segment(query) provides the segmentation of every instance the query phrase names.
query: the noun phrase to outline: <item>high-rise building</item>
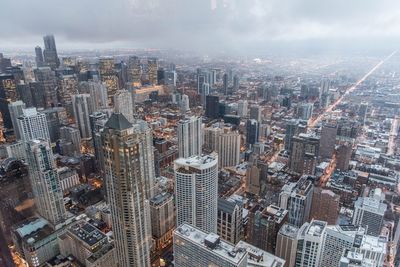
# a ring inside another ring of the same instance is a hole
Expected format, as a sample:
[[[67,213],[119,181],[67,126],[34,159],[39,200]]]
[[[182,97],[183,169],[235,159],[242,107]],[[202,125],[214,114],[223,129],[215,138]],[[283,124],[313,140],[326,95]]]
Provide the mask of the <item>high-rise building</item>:
[[[339,267],[368,267],[377,266],[376,261],[374,260],[369,259],[365,258],[363,254],[361,253],[357,253],[350,250],[345,250],[342,257],[341,258],[339,263]]]
[[[307,129],[307,122],[305,121],[292,119],[286,122],[285,141],[285,150],[289,152],[291,152],[292,148],[292,138],[296,135],[300,134],[301,133],[306,133]]]
[[[17,100],[16,97],[17,97],[16,84],[14,77],[14,75],[10,74],[4,74],[0,73],[0,111],[2,116],[4,128],[10,129],[13,127],[9,109],[8,104]]]
[[[202,156],[193,156],[185,158],[180,158],[174,161],[175,185],[176,206],[177,214],[177,226],[185,222],[193,225],[204,231],[217,233],[217,212],[218,190],[218,159],[216,154],[211,154]]]
[[[133,123],[134,121],[134,113],[133,98],[132,93],[127,90],[118,90],[114,96],[114,109],[116,113],[121,113],[127,118],[129,122]]]
[[[274,254],[275,253],[277,236],[280,229],[287,221],[287,215],[288,211],[284,209],[278,207],[274,205],[269,205],[268,207],[264,207],[260,205],[255,205],[250,209],[248,217],[247,230],[247,242],[257,247]]]
[[[43,54],[44,58],[44,62],[53,70],[59,67],[60,63],[57,52],[56,46],[55,39],[53,35],[47,35],[43,37],[44,43],[44,49]]]
[[[313,104],[311,103],[305,103],[298,105],[296,108],[296,113],[295,111],[296,117],[296,118],[307,121],[312,117],[313,111]]]
[[[250,109],[249,115],[250,119],[256,120],[257,122],[261,123],[262,116],[261,113],[261,107],[258,105],[252,105],[251,104]]]
[[[351,159],[352,151],[352,144],[348,142],[342,144],[340,144],[337,150],[336,155],[336,169],[340,170],[341,171],[347,171],[349,168],[349,163]]]
[[[203,83],[201,90],[201,102],[204,108],[206,108],[206,98],[210,93],[210,85],[207,83]]]
[[[23,109],[25,109],[25,103],[19,100],[20,101],[13,102],[9,104],[9,107],[10,115],[15,135],[17,140],[19,140],[21,139],[21,135],[20,130],[18,126],[18,116],[19,118],[22,114],[23,116]]]
[[[332,158],[335,148],[336,139],[337,131],[337,126],[336,124],[328,123],[324,123],[322,127],[321,133],[320,144],[320,157],[323,159],[328,158]]]
[[[300,134],[293,137],[292,140],[292,148],[289,161],[289,167],[292,171],[297,173],[302,174],[314,175],[319,155],[319,147],[320,141],[319,137],[314,136],[310,134]]]
[[[206,117],[210,119],[217,119],[219,116],[219,97],[215,95],[207,95],[206,97],[205,110],[206,108],[205,113]]]
[[[359,122],[363,125],[365,124],[366,118],[368,111],[368,106],[369,108],[368,102],[362,102],[360,105],[358,112],[359,120]]]
[[[127,267],[133,266],[144,267],[150,266],[150,222],[149,205],[145,198],[145,179],[142,167],[144,164],[144,158],[140,150],[142,143],[140,134],[136,133],[134,128],[130,122],[120,113],[113,113],[105,125],[105,128],[102,134],[102,141],[104,161],[104,167],[108,201],[110,205],[111,214],[118,266]]]
[[[259,123],[258,121],[253,119],[248,119],[246,125],[246,142],[248,146],[249,146],[253,145],[259,141]]]
[[[222,168],[226,167],[235,166],[239,164],[240,160],[240,134],[236,131],[232,131],[229,127],[224,127],[218,136],[218,151],[217,149],[218,155],[219,167]]]
[[[11,59],[9,58],[5,58],[1,52],[0,55],[0,73],[5,72],[7,68],[11,67],[12,66],[11,63]]]
[[[246,117],[248,113],[248,104],[247,100],[239,100],[238,103],[238,110],[237,112],[238,116],[242,117]]]
[[[285,261],[263,250],[242,241],[235,245],[231,243],[221,240],[220,236],[214,233],[208,233],[186,223],[179,226],[174,232],[174,266],[179,267],[208,266],[240,267],[253,266],[275,267],[284,265]]]
[[[114,58],[110,57],[112,58],[100,58],[99,63],[99,70],[100,78],[102,83],[105,83],[107,90],[108,105],[112,105],[113,103],[113,97],[119,88],[119,79],[115,70],[114,62]]]
[[[31,140],[38,139],[50,140],[50,136],[48,127],[47,122],[46,115],[42,113],[37,112],[36,108],[29,108],[23,109],[23,113],[18,119],[18,124],[20,135],[22,140],[27,142]]]
[[[77,75],[62,75],[59,80],[58,94],[60,103],[62,104],[62,106],[66,108],[68,115],[71,119],[73,117],[72,104],[72,95],[78,94],[78,80],[76,76]]]
[[[90,95],[88,94],[79,94],[77,95],[73,95],[72,98],[72,103],[75,120],[78,126],[79,130],[81,134],[81,138],[88,139],[92,138],[91,137],[91,127],[90,123],[89,116],[92,112],[89,105],[90,103]]]
[[[297,239],[299,228],[295,226],[285,223],[280,229],[277,236],[276,245],[275,255],[285,260],[283,267],[293,267],[295,263],[297,246]]]
[[[151,232],[156,244],[156,250],[163,249],[172,239],[173,230],[175,227],[175,218],[174,199],[173,194],[167,192],[163,192],[150,199],[151,230]]]
[[[225,73],[223,75],[223,94],[228,95],[228,75],[229,74]]]
[[[35,57],[36,67],[43,67],[44,65],[44,61],[42,49],[40,46],[36,46],[35,49]]]
[[[239,82],[240,80],[238,75],[236,73],[233,77],[233,90],[236,91],[239,89]]]
[[[128,82],[136,86],[141,84],[142,70],[142,68],[141,63],[139,58],[135,56],[130,56],[128,60]]]
[[[312,202],[313,192],[313,182],[308,176],[304,175],[295,183],[290,183],[283,186],[279,196],[279,206],[284,209],[288,209],[288,220],[289,224],[299,227],[305,222],[309,221]]]
[[[323,221],[314,220],[309,223],[302,225],[299,231],[297,238],[297,247],[295,263],[294,267],[311,266],[320,266],[324,241],[324,237],[327,225],[327,223]]]
[[[183,114],[184,114],[188,111],[190,110],[190,106],[189,99],[188,95],[184,94],[183,94],[181,98],[180,105],[180,109]]]
[[[49,67],[40,67],[36,69],[34,69],[34,73],[36,81],[40,83],[43,87],[44,101],[44,107],[53,107],[57,106],[58,102],[57,93],[57,79],[54,71]]]
[[[258,167],[255,163],[251,163],[249,167],[247,168],[246,173],[246,192],[256,195],[259,195],[260,193],[261,186],[260,185],[260,171]]]
[[[229,242],[233,244],[237,244],[242,238],[244,233],[244,228],[243,209],[242,204],[235,201],[218,198],[218,213],[217,230],[217,234],[224,240]]]
[[[40,82],[29,82],[29,90],[31,94],[32,98],[32,105],[28,107],[45,108],[46,106],[46,100],[45,96],[44,87],[42,83]]]
[[[63,194],[56,166],[55,164],[51,147],[48,141],[41,139],[39,139],[28,141],[27,148],[27,159],[29,172],[29,176],[31,180],[32,189],[34,194],[36,207],[39,214],[55,226],[63,222],[66,218],[66,212],[63,199]]]
[[[201,155],[202,151],[203,139],[203,133],[202,118],[193,116],[192,117],[188,117],[179,121],[178,124],[177,129],[179,157],[183,158],[187,158],[196,155]]]
[[[149,58],[147,62],[148,66],[148,75],[149,83],[153,85],[155,85],[158,83],[157,78],[158,62],[157,58]]]
[[[102,82],[95,80],[97,81],[81,82],[80,82],[78,86],[79,90],[79,93],[84,94],[90,94],[91,98],[90,97],[91,102],[90,107],[91,105],[93,111],[99,111],[100,109],[107,108],[107,88],[105,84],[106,83],[100,83]]]
[[[310,219],[313,219],[325,221],[330,225],[335,225],[339,216],[339,211],[340,207],[339,204],[340,196],[329,190],[323,189],[319,187],[314,188],[311,208],[310,215]]]
[[[383,222],[384,215],[387,209],[387,204],[383,203],[384,196],[380,188],[375,188],[369,197],[359,197],[354,204],[354,212],[352,222],[355,225],[360,225],[365,228],[367,234],[375,236],[379,236],[382,230]]]

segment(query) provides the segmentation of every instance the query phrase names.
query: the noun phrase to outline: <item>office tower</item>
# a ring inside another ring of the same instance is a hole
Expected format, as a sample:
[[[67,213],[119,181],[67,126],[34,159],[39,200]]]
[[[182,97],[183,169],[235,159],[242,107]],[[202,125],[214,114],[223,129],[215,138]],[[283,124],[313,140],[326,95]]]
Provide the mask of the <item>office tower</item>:
[[[64,126],[60,128],[60,139],[61,139],[59,143],[60,149],[60,153],[63,155],[72,156],[76,156],[80,154],[81,144],[81,137],[79,129],[72,127],[68,126]]]
[[[368,111],[368,106],[369,108],[368,102],[362,102],[360,105],[358,112],[359,120],[359,122],[363,125],[365,124],[366,118]]]
[[[5,58],[1,52],[0,54],[0,73],[5,72],[7,68],[12,67],[11,63],[11,59],[9,58]]]
[[[105,83],[107,90],[108,104],[111,105],[113,104],[113,96],[119,88],[119,80],[117,75],[115,71],[114,62],[114,58],[100,58],[99,63],[99,70],[100,78],[102,83]]]
[[[177,76],[177,74],[175,70],[169,70],[165,71],[164,75],[165,75],[164,79],[164,83],[167,85],[169,85],[176,86]]]
[[[280,229],[277,235],[275,255],[285,260],[283,267],[290,267],[294,266],[296,257],[297,243],[297,239],[299,228],[295,226],[285,223]]]
[[[256,120],[256,121],[260,123],[262,118],[261,111],[261,107],[258,105],[252,105],[251,107],[250,105],[250,110],[249,115],[250,119]]]
[[[278,207],[274,205],[269,205],[268,207],[264,207],[260,205],[255,205],[250,209],[248,217],[247,230],[247,242],[257,247],[274,254],[275,253],[277,236],[280,229],[286,223],[287,219],[287,215],[288,211],[284,209]]]
[[[75,120],[81,134],[81,138],[88,139],[92,138],[91,137],[91,128],[90,124],[89,115],[93,112],[91,111],[89,106],[90,100],[90,95],[88,94],[80,94],[76,95],[72,95],[72,103]]]
[[[293,265],[297,267],[306,266],[320,266],[320,263],[322,255],[322,251],[324,239],[327,223],[323,221],[314,220],[309,223],[302,225],[299,231],[299,235],[297,237],[297,247],[295,265]]]
[[[260,171],[256,164],[252,162],[246,171],[246,190],[247,192],[255,195],[259,195],[260,193]]]
[[[104,168],[104,164],[102,149],[101,132],[103,131],[105,123],[106,123],[108,119],[108,115],[106,113],[102,112],[95,112],[89,116],[92,132],[92,137],[94,152],[95,157],[96,169],[102,173],[103,173]]]
[[[355,240],[357,236],[361,236],[365,234],[365,229],[359,226],[349,225],[328,225],[326,228],[324,240],[323,250],[321,260],[321,266],[328,267],[335,267],[339,266],[340,260],[345,250],[353,248],[353,245],[356,243]]]
[[[157,78],[158,62],[157,58],[149,58],[147,62],[148,66],[148,75],[149,83],[153,85],[155,85],[158,83]]]
[[[35,78],[37,82],[41,83],[43,87],[44,99],[45,103],[44,107],[52,107],[57,106],[58,102],[57,95],[57,80],[55,74],[55,72],[49,67],[39,67],[41,68],[34,69]]]
[[[207,78],[205,74],[201,69],[197,69],[197,77],[196,75],[197,81],[197,90],[198,94],[201,94],[201,92],[203,84],[207,82]]]
[[[183,94],[181,100],[180,105],[180,109],[182,113],[185,113],[190,110],[190,106],[189,99],[188,95]]]
[[[173,230],[175,227],[175,219],[174,198],[172,193],[166,192],[161,192],[149,200],[150,205],[151,225],[151,232],[156,245],[155,249],[158,250],[162,249],[172,240]]]
[[[29,82],[29,88],[31,93],[32,99],[32,106],[38,108],[45,108],[46,104],[45,94],[44,89],[43,83],[39,82]]]
[[[345,142],[347,143],[340,144],[337,150],[336,155],[336,169],[337,169],[341,171],[345,171],[349,170],[349,163],[351,159],[352,151],[352,147],[351,143]]]
[[[336,139],[337,131],[337,124],[325,123],[322,127],[321,133],[320,144],[320,157],[323,159],[328,158],[332,158],[335,148]]]
[[[311,208],[310,215],[310,219],[313,219],[325,221],[330,225],[335,225],[339,216],[340,205],[339,207],[340,196],[336,194],[329,190],[323,189],[319,187],[314,188]]]
[[[246,117],[248,112],[248,104],[247,100],[239,100],[238,103],[238,113],[237,111],[238,116],[242,117]]]
[[[69,119],[73,117],[72,101],[72,95],[78,94],[78,80],[76,76],[77,75],[62,75],[59,80],[58,94],[61,105],[66,108],[68,115]]]
[[[44,58],[44,62],[53,70],[59,67],[60,63],[57,52],[55,41],[55,39],[53,35],[47,35],[43,37],[44,43],[44,49],[43,54]]]
[[[36,46],[35,49],[35,57],[36,67],[43,67],[44,65],[44,61],[43,54],[42,50],[40,46]]]
[[[150,247],[149,240],[150,236],[149,221],[150,217],[148,203],[145,198],[145,179],[142,167],[144,164],[144,159],[140,150],[142,143],[140,134],[137,134],[131,123],[120,113],[113,113],[105,125],[105,128],[102,134],[102,142],[104,161],[104,167],[108,201],[110,205],[113,229],[115,240],[116,253],[119,266],[125,267],[136,266],[141,266],[145,267],[150,266]]]
[[[289,166],[290,170],[297,173],[302,174],[314,175],[317,162],[319,154],[319,144],[320,142],[319,137],[314,136],[310,134],[300,134],[293,137],[292,140],[292,148],[289,161]]]
[[[285,261],[269,253],[242,241],[235,245],[231,243],[221,240],[220,236],[214,233],[208,233],[188,224],[183,224],[174,231],[174,266],[179,267],[208,266],[240,267],[251,266],[259,266],[272,267],[283,266]]]
[[[219,116],[219,97],[214,95],[208,95],[206,96],[205,111],[205,116],[210,119],[217,119]]]
[[[181,225],[184,221],[207,232],[217,233],[217,211],[218,189],[218,159],[216,154],[209,155],[199,156],[195,155],[190,157],[177,159],[174,163],[175,183],[176,208],[177,212],[177,225]]]
[[[19,95],[19,100],[20,100],[25,103],[26,107],[32,107],[33,105],[33,99],[31,91],[31,89],[28,83],[19,83],[21,84],[17,84],[16,88],[17,92],[18,97]]]
[[[288,220],[289,224],[299,227],[310,219],[310,213],[312,204],[313,192],[313,182],[308,176],[304,175],[295,183],[290,183],[283,186],[279,195],[279,207],[283,208],[288,210]]]
[[[307,121],[312,117],[313,111],[313,104],[311,103],[305,103],[298,105],[296,108],[296,113],[295,111],[296,117],[296,118]]]
[[[228,95],[228,75],[226,72],[223,76],[223,94]]]
[[[32,188],[38,213],[52,224],[55,226],[63,222],[66,218],[66,212],[63,199],[63,194],[56,166],[55,164],[51,147],[48,141],[41,139],[28,141],[27,148],[27,159]]]
[[[132,84],[133,85],[137,86],[141,84],[142,71],[142,67],[139,58],[135,56],[130,56],[128,60],[128,82]]]
[[[232,131],[230,128],[226,127],[222,129],[222,132],[218,136],[218,148],[217,153],[218,151],[218,157],[219,167],[222,168],[226,167],[235,166],[239,164],[240,160],[240,134],[236,131]]]
[[[46,117],[47,124],[50,137],[50,141],[51,143],[55,143],[60,137],[60,128],[62,124],[67,124],[66,113],[65,109],[62,107],[56,107],[52,108],[49,108],[41,111]]]
[[[213,152],[213,151],[217,152],[219,148],[219,144],[218,143],[219,139],[219,135],[221,134],[223,130],[220,124],[218,123],[216,123],[210,126],[211,127],[204,128],[204,149],[209,152]]]
[[[210,93],[210,85],[207,83],[203,83],[201,90],[201,102],[203,106],[203,108],[206,108],[206,98]]]
[[[236,91],[239,89],[239,77],[236,73],[233,78],[233,90]]]
[[[105,83],[101,83],[100,81],[90,81],[88,82],[80,82],[78,85],[79,93],[82,94],[90,94],[91,98],[90,99],[91,104],[90,105],[92,110],[94,111],[98,111],[103,108],[107,108],[107,89]]]
[[[126,90],[118,90],[114,96],[114,111],[117,113],[121,113],[127,118],[130,123],[134,123],[134,113],[133,98],[132,93]]]
[[[29,108],[23,109],[23,113],[18,119],[18,125],[20,134],[22,140],[26,142],[31,140],[38,139],[50,140],[50,136],[47,123],[46,115],[42,113],[37,112],[36,108]]]
[[[248,146],[249,146],[253,145],[259,141],[259,125],[258,121],[253,119],[249,119],[246,123],[246,142]]]
[[[231,243],[236,244],[242,239],[244,232],[243,208],[241,203],[231,200],[227,200],[222,198],[218,198],[217,233],[222,239]]]
[[[192,117],[188,117],[179,121],[178,124],[177,129],[179,157],[186,158],[190,157],[194,155],[201,155],[203,142],[203,133],[202,118],[193,116]]]
[[[164,85],[165,83],[165,72],[164,68],[159,68],[157,71],[157,84],[160,85]]]
[[[380,188],[375,188],[369,197],[359,197],[354,204],[354,212],[352,222],[355,225],[360,225],[366,228],[366,233],[375,236],[379,236],[382,230],[383,222],[384,215],[387,209],[387,204],[383,203],[384,194]]]
[[[19,100],[20,101],[13,102],[8,105],[9,110],[12,123],[15,135],[17,140],[19,140],[21,139],[21,135],[20,130],[18,127],[18,117],[20,117],[23,113],[23,109],[25,109],[25,103]]]
[[[285,130],[286,128],[285,135],[285,150],[289,152],[291,152],[292,148],[292,138],[296,135],[307,132],[307,122],[305,121],[292,119],[292,120],[287,120]]]
[[[72,256],[80,263],[86,266],[96,266],[100,267],[113,266],[118,261],[115,257],[115,250],[113,244],[111,244],[106,235],[91,224],[82,219],[68,226],[63,234],[58,237],[60,249],[60,254],[65,257]],[[99,264],[94,265],[93,262],[96,255],[100,255],[101,259],[94,260]],[[100,250],[102,253],[98,253]],[[108,262],[108,265],[104,264]]]
[[[1,74],[0,72],[0,111],[2,116],[4,128],[10,129],[13,127],[9,109],[8,107],[8,103],[16,101],[16,83],[14,77],[14,75],[10,74]]]

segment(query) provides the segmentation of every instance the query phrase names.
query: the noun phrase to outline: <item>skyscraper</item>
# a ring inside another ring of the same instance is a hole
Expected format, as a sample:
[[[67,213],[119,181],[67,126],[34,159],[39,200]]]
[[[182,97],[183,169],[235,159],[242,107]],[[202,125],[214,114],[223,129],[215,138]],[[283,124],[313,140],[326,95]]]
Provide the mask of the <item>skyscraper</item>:
[[[244,233],[244,229],[243,209],[242,204],[232,200],[228,200],[220,198],[218,200],[218,215],[217,232],[220,237],[225,240],[233,244],[237,243],[241,240]]]
[[[149,240],[150,236],[149,205],[145,198],[145,178],[143,172],[144,159],[140,149],[142,145],[140,134],[136,133],[131,123],[120,113],[113,113],[105,125],[105,128],[102,134],[102,141],[104,160],[105,176],[108,200],[110,205],[113,229],[115,240],[116,253],[119,265],[117,266],[125,267],[129,267],[133,266],[144,267],[150,266],[150,247]]]
[[[59,80],[59,84],[58,91],[59,100],[63,107],[65,107],[68,114],[69,118],[73,118],[72,103],[72,95],[78,94],[78,80],[76,76],[77,75],[62,75]]]
[[[225,167],[229,167],[238,165],[240,161],[240,135],[237,131],[233,131],[228,127],[224,127],[218,136],[218,151],[217,149],[218,155],[219,167],[221,168]]]
[[[311,208],[310,215],[310,219],[313,219],[325,221],[329,224],[332,225],[336,224],[337,220],[339,216],[339,211],[340,207],[339,204],[340,196],[336,194],[329,190],[323,189],[319,187],[314,188]]]
[[[76,95],[72,95],[72,103],[74,115],[77,124],[81,134],[81,138],[87,138],[85,139],[91,138],[91,127],[90,123],[89,116],[92,112],[92,111],[89,106],[90,102],[90,95],[88,94],[80,94]]]
[[[177,129],[179,157],[183,158],[187,158],[196,155],[201,155],[203,142],[203,134],[202,121],[201,117],[191,116],[193,117],[188,117],[179,121],[178,124]]]
[[[35,78],[37,82],[41,83],[43,87],[44,98],[45,102],[44,105],[46,108],[51,107],[57,106],[58,102],[57,95],[57,79],[54,71],[49,67],[39,67],[41,68],[34,69]]]
[[[10,74],[1,74],[0,72],[0,111],[2,116],[4,128],[10,129],[13,127],[9,109],[8,107],[8,103],[16,101],[16,83],[14,77],[14,75]]]
[[[250,117],[249,115],[250,119],[251,119],[255,120],[260,123],[261,121],[262,116],[261,115],[261,107],[258,105],[253,105],[251,106],[250,107]]]
[[[325,123],[322,127],[321,133],[320,144],[320,157],[323,159],[328,158],[332,158],[334,152],[336,140],[337,130],[337,124]]]
[[[320,141],[318,137],[308,134],[300,134],[293,137],[291,142],[293,143],[291,152],[290,156],[289,165],[289,169],[297,173],[302,174],[314,175],[317,162],[319,154],[319,147]]]
[[[352,152],[352,147],[351,143],[347,142],[346,143],[340,144],[337,150],[336,157],[336,168],[341,171],[347,171],[349,168],[349,163],[351,158]]]
[[[205,110],[206,108],[205,114],[207,118],[213,119],[217,119],[219,116],[219,97],[214,95],[207,95],[206,97]]]
[[[277,236],[276,244],[276,248],[275,255],[285,260],[284,267],[290,267],[294,266],[296,257],[297,241],[297,237],[299,229],[298,227],[293,226],[289,224],[284,224],[280,229]]]
[[[238,116],[242,117],[246,117],[248,112],[248,104],[247,100],[239,100],[238,103]]]
[[[142,71],[142,67],[139,58],[135,56],[130,56],[128,60],[128,82],[136,86],[141,84]]]
[[[127,118],[129,122],[133,123],[134,121],[134,110],[132,93],[127,90],[118,90],[114,96],[114,109],[116,113],[121,113]]]
[[[45,50],[44,48],[43,54],[45,63],[53,70],[59,67],[60,63],[57,52],[56,46],[55,39],[53,35],[47,35],[43,37]]]
[[[218,159],[216,154],[211,154],[202,156],[193,156],[185,158],[180,158],[174,161],[175,185],[176,206],[177,214],[177,226],[185,222],[199,228],[203,231],[217,233],[217,212],[218,190]]]
[[[50,140],[50,136],[47,123],[46,115],[42,113],[37,112],[36,108],[29,108],[23,109],[23,113],[18,119],[18,124],[20,135],[22,140],[27,142],[31,140],[38,139]]]
[[[66,213],[63,198],[63,194],[57,170],[50,145],[48,141],[41,139],[28,141],[27,148],[27,159],[32,188],[34,194],[36,206],[39,214],[55,226],[63,222],[66,218]]]
[[[21,135],[20,130],[18,126],[18,117],[20,117],[23,113],[23,109],[25,109],[25,103],[19,100],[20,101],[13,102],[9,104],[9,107],[10,115],[15,135],[17,140],[21,139]]]
[[[246,142],[248,146],[251,145],[253,145],[259,141],[259,125],[258,121],[253,119],[248,119],[246,125]]]
[[[99,70],[101,82],[105,83],[107,90],[108,103],[110,106],[113,102],[113,96],[119,88],[119,79],[115,70],[114,62],[114,58],[106,57],[108,58],[100,58],[99,63]]]
[[[292,140],[293,136],[297,135],[301,133],[306,133],[307,129],[307,125],[306,121],[304,121],[292,119],[286,122],[285,141],[285,150],[288,150],[286,151],[291,152],[292,148]]]
[[[148,77],[150,84],[155,85],[157,84],[157,78],[158,62],[157,58],[149,58],[148,61]]]
[[[44,66],[44,61],[43,54],[42,50],[40,46],[36,46],[35,49],[35,57],[36,67],[40,67]]]
[[[228,95],[228,75],[226,72],[223,76],[223,94]]]

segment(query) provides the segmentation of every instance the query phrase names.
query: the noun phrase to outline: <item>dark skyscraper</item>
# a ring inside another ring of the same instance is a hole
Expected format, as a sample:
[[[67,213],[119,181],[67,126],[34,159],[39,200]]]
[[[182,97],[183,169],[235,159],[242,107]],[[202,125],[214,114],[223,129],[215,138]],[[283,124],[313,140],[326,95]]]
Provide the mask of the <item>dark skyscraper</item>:
[[[329,124],[327,123],[322,126],[320,144],[320,155],[322,159],[327,158],[331,158],[335,148],[336,139],[337,131],[337,125],[335,124]]]
[[[226,72],[223,76],[223,92],[226,96],[228,93],[228,75]]]
[[[206,109],[205,113],[206,117],[210,118],[211,119],[217,119],[219,116],[219,97],[217,96],[211,95],[207,95],[206,98]]]
[[[59,67],[60,63],[57,52],[55,41],[55,39],[53,35],[47,35],[43,37],[45,48],[43,52],[44,60],[47,65],[53,69],[55,69]]]
[[[246,125],[246,142],[248,145],[252,145],[258,142],[259,134],[259,124],[256,120],[252,119],[248,119]]]
[[[12,127],[12,123],[8,106],[9,103],[12,102],[16,101],[16,84],[14,78],[14,76],[10,74],[0,74],[0,111],[3,118],[3,123],[5,128],[11,129]]]
[[[40,46],[36,46],[35,49],[35,57],[36,65],[37,67],[41,67],[44,66],[44,61],[43,54],[42,50]]]

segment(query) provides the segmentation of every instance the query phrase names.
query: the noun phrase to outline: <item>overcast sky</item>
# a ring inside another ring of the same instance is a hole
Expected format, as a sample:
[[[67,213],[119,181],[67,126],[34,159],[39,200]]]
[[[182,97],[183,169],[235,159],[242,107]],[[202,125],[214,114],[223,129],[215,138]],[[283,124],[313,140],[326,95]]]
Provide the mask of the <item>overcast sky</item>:
[[[311,49],[319,49],[323,47],[383,48],[396,48],[400,39],[400,0],[0,0],[0,49],[13,48],[27,48],[43,44],[42,36],[52,32],[56,37],[58,50],[82,48],[172,48],[205,51],[233,51],[253,49],[263,50],[272,47],[302,46]]]

